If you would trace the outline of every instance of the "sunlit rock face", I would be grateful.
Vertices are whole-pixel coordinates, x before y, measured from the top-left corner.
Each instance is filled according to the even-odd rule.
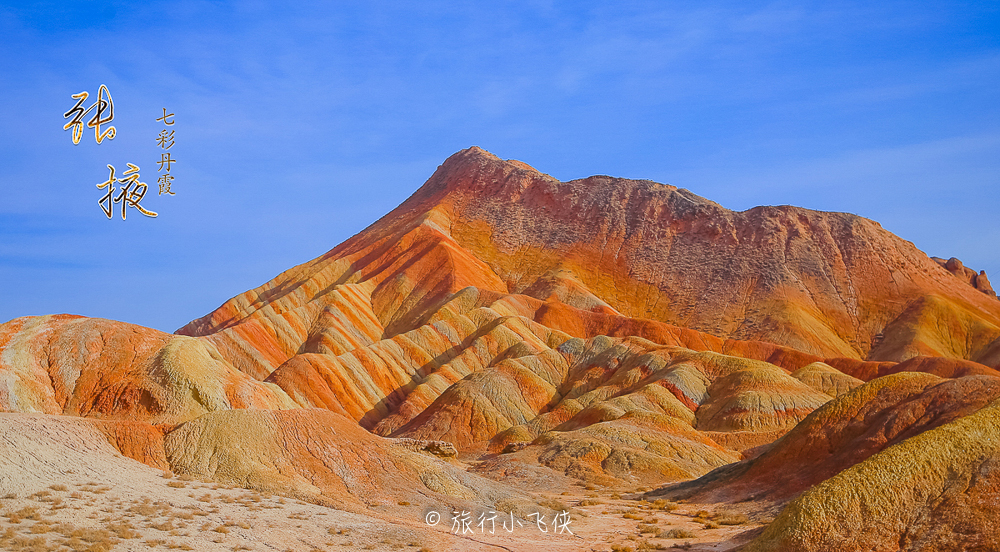
[[[216,311],[178,330],[184,335],[213,335],[222,351],[250,357],[241,368],[259,377],[300,352],[342,353],[419,327],[463,288],[474,287],[476,297],[464,297],[461,302],[484,307],[507,295],[521,296],[518,314],[540,319],[551,309],[572,307],[583,314],[550,317],[579,332],[607,331],[606,317],[663,322],[724,338],[767,341],[819,356],[898,361],[922,354],[978,361],[995,352],[1000,331],[1000,305],[876,222],[850,214],[821,212],[787,206],[760,207],[737,213],[683,189],[657,183],[598,176],[562,183],[517,161],[504,161],[474,146],[450,157],[412,197],[376,223],[319,258],[289,270],[268,283],[228,301]],[[944,318],[946,326],[929,324],[929,318]]]

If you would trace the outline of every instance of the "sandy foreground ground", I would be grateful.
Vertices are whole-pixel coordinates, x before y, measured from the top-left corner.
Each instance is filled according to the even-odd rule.
[[[710,505],[652,503],[634,500],[610,490],[573,487],[557,492],[536,492],[540,499],[566,505],[568,524],[558,535],[551,516],[543,518],[543,533],[534,519],[514,521],[499,512],[492,535],[488,520],[479,527],[479,512],[469,512],[467,531],[453,522],[453,512],[427,504],[425,512],[437,511],[440,520],[431,527],[425,518],[405,519],[381,512],[353,512],[285,497],[174,476],[122,456],[110,445],[42,415],[4,414],[0,416],[0,550],[140,551],[161,550],[227,551],[410,550],[422,552],[452,550],[568,551],[575,550],[610,551],[676,549],[724,551],[736,546],[762,526],[730,510],[723,516]]]

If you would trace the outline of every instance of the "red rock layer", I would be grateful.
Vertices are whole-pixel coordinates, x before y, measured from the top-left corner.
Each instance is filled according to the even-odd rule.
[[[5,376],[0,382],[0,409],[5,411],[30,412],[172,423],[192,419],[208,411],[233,408],[286,408],[294,405],[280,388],[259,382],[232,368],[207,341],[167,334],[143,327],[112,321],[64,315],[15,319],[0,326],[0,372]]]

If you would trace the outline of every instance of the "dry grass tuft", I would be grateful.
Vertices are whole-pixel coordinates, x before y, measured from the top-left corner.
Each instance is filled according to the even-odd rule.
[[[50,522],[44,521],[40,521],[32,526],[30,529],[30,534],[42,534],[47,533],[53,531],[54,527]]]
[[[165,532],[171,531],[177,528],[169,518],[168,520],[162,522],[156,523],[150,523],[148,526],[153,529]]]
[[[558,499],[552,498],[548,498],[536,502],[538,505],[555,511],[568,511],[569,509],[566,504],[562,501]]]
[[[722,525],[742,525],[749,522],[749,518],[745,515],[740,513],[721,512],[716,514],[715,519],[716,522]]]
[[[653,508],[659,509],[665,511],[671,512],[677,510],[679,506],[677,503],[667,501],[663,499],[658,499],[651,503]]]
[[[37,521],[41,519],[36,507],[30,506],[26,506],[15,512],[9,513],[5,515],[11,523],[16,524],[21,523],[21,521],[25,519],[30,520]]]
[[[664,530],[657,534],[657,538],[673,539],[677,539],[694,538],[697,536],[695,534],[687,530],[680,528],[672,528],[674,529]]]
[[[104,526],[119,539],[135,539],[141,536],[135,529],[137,529],[127,520],[123,520]]]

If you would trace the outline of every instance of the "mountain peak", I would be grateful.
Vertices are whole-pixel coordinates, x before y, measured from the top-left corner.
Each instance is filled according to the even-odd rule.
[[[989,345],[998,335],[945,336],[929,324],[939,316],[953,317],[956,327],[1000,327],[1000,305],[940,268],[927,255],[870,220],[855,215],[817,211],[789,206],[762,206],[738,213],[674,185],[600,175],[562,182],[519,161],[504,160],[474,145],[449,157],[417,192],[385,217],[315,261],[290,270],[244,298],[181,330],[198,334],[227,327],[279,297],[299,292],[301,286],[322,291],[339,282],[372,282],[371,305],[383,336],[392,336],[426,320],[426,311],[469,286],[493,297],[514,294],[608,315],[666,323],[725,338],[768,341],[820,356],[900,360],[923,354],[977,360],[1000,355],[1000,345]]]
[[[725,212],[730,212],[720,205],[687,190],[649,180],[638,180],[600,175],[563,182],[521,161],[511,159],[505,160],[477,146],[473,146],[450,156],[415,194],[402,205],[411,210],[419,205],[425,210],[441,204],[469,206],[502,202],[523,204],[530,209],[548,203],[557,210],[548,209],[548,215],[561,216],[558,207],[576,209],[585,205],[589,216],[616,219],[618,224],[626,219],[621,209],[638,208],[652,213],[667,210],[680,213],[695,207],[708,207]],[[645,206],[636,207],[637,201]]]

